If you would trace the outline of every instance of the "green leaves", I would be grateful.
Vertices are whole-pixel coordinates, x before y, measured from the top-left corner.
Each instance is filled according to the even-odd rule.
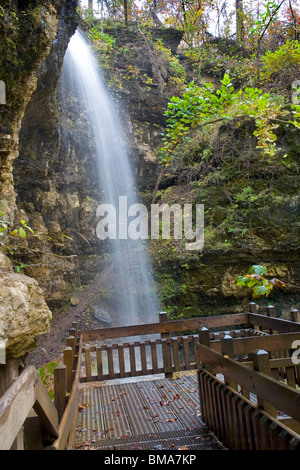
[[[262,275],[266,273],[267,272],[267,268],[263,266],[259,265],[253,265],[249,270],[248,274],[249,273],[250,274],[256,273],[254,274]]]
[[[285,104],[284,98],[266,93],[255,87],[248,87],[243,90],[235,91],[228,74],[224,74],[220,89],[215,90],[210,82],[200,87],[191,82],[186,89],[181,98],[172,96],[165,114],[167,121],[166,133],[162,136],[163,144],[159,152],[161,164],[169,165],[175,157],[175,149],[188,138],[190,131],[195,128],[208,125],[220,120],[232,120],[238,118],[247,118],[254,119],[256,127],[253,134],[257,139],[257,148],[261,150],[262,156],[273,158],[276,152],[276,136],[275,131],[278,126],[276,122],[278,116],[285,116],[287,112],[284,108]],[[298,128],[299,109],[294,104],[294,121],[288,121]]]
[[[26,224],[25,220],[22,220],[20,221],[21,223],[23,225],[13,231],[9,234],[13,236],[18,233],[21,238],[26,238],[27,236],[27,234],[25,228],[29,230],[32,233],[34,233],[32,229]]]
[[[259,265],[253,265],[251,267],[246,275],[237,277],[237,286],[244,286],[252,289],[253,293],[253,298],[258,298],[262,296],[268,297],[272,290],[273,290],[274,286],[279,287],[285,287],[286,285],[284,282],[276,278],[272,278],[271,280],[265,279],[264,274],[268,271],[266,267]]]

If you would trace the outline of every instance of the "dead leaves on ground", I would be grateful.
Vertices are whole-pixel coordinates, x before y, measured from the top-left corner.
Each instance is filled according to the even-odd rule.
[[[197,392],[196,387],[179,379],[179,377],[174,377],[170,380],[175,381],[172,386],[155,384],[147,388],[142,387],[142,396],[147,399],[147,403],[143,405],[141,404],[135,406],[135,409],[145,413],[141,417],[152,424],[159,423],[170,423],[172,430],[172,424],[179,420],[182,413],[200,417],[201,415],[198,407],[188,394]],[[99,443],[94,439],[108,438],[111,431],[114,435],[115,428],[109,428],[101,431],[97,430],[93,431],[93,438],[76,444],[74,449],[91,450],[97,450]],[[123,403],[123,396],[129,394],[124,388],[118,393],[109,394],[110,403],[114,407],[110,411],[111,416],[118,418],[126,415],[118,409],[115,409],[116,403],[119,399]],[[171,443],[166,439],[164,444],[164,448],[172,448],[180,450],[189,450],[188,446],[178,447],[178,444]],[[91,405],[88,403],[83,403],[78,406],[78,412],[80,413],[88,410]],[[122,436],[118,436],[116,439],[125,440],[132,436],[130,431],[127,435],[127,429]],[[89,432],[88,428],[77,428],[78,433]],[[137,443],[133,446],[137,450],[141,449],[141,445]],[[157,439],[156,434],[149,434],[150,439]],[[104,412],[97,411],[97,413],[105,414]],[[151,393],[152,389],[156,393]]]

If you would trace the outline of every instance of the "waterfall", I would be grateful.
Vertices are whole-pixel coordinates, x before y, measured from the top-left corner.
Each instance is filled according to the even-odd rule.
[[[128,206],[139,201],[136,194],[134,173],[125,142],[124,133],[117,111],[116,106],[111,97],[104,81],[100,67],[83,33],[77,30],[75,34],[70,41],[64,60],[61,81],[66,84],[68,92],[84,106],[84,110],[93,133],[99,177],[99,186],[102,196],[101,204],[111,204],[118,210],[120,197],[127,196]],[[109,246],[114,266],[114,281],[117,294],[117,327],[132,324],[149,323],[158,321],[159,305],[157,299],[149,261],[144,240],[121,239],[117,236],[115,240],[109,240]],[[95,213],[95,230],[97,223],[97,218]]]

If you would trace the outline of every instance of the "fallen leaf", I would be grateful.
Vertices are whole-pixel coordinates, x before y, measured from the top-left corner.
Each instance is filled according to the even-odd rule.
[[[92,445],[92,441],[86,441],[75,445],[74,447],[75,449],[79,449],[79,448],[87,446]],[[93,442],[95,442],[94,440]]]
[[[87,409],[90,405],[91,404],[86,404],[84,403],[78,406],[78,411],[80,412]]]

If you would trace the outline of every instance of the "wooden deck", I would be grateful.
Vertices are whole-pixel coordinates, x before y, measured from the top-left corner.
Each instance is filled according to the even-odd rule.
[[[223,446],[202,422],[199,406],[199,400],[196,374],[192,373],[188,375],[182,375],[167,379],[156,378],[142,379],[136,382],[125,380],[109,381],[97,384],[82,384],[81,389],[75,429],[69,447],[73,449],[88,450],[174,450],[178,449],[205,450],[225,450]]]
[[[4,393],[0,398],[0,449],[57,450],[73,449],[92,450],[161,450],[165,453],[170,450],[300,450],[300,366],[297,360],[297,346],[300,339],[300,316],[297,309],[291,310],[291,320],[276,318],[274,307],[268,305],[266,315],[258,314],[256,304],[250,303],[248,312],[236,314],[171,321],[164,320],[165,312],[161,312],[158,323],[79,332],[77,323],[72,324],[63,353],[63,363],[54,368],[54,401],[51,400],[36,370],[28,366],[19,376],[13,360],[0,369],[1,381],[5,384]],[[160,335],[154,340],[148,340],[149,334]],[[141,338],[132,342],[132,336]],[[115,342],[122,337],[122,343]]]

